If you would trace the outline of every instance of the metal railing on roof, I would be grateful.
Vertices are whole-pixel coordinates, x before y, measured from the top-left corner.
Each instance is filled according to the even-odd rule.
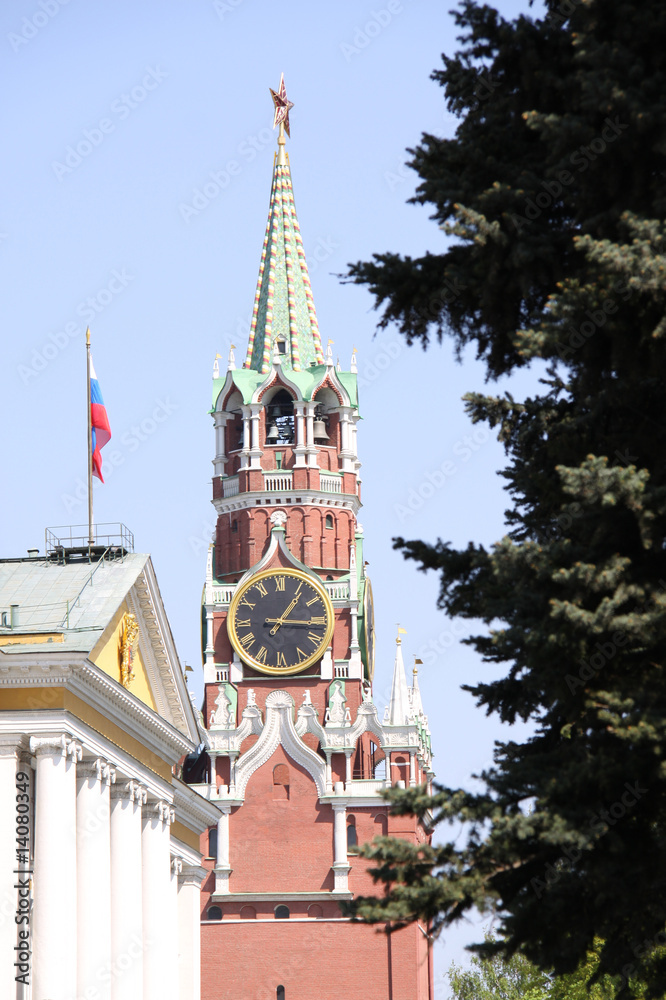
[[[94,525],[90,541],[88,525],[58,526],[45,529],[45,552],[48,559],[61,562],[76,560],[96,561],[103,557],[110,560],[121,558],[134,551],[134,535],[123,523],[104,523]]]

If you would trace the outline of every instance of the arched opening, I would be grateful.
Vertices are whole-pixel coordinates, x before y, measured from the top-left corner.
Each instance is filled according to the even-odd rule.
[[[217,836],[218,834],[217,827],[211,827],[208,832],[208,857],[217,859]]]
[[[272,397],[266,408],[266,446],[290,444],[294,441],[294,414],[293,399],[286,390],[280,389]]]
[[[208,908],[206,916],[208,920],[212,920],[217,921],[222,919],[222,909],[218,906],[212,906]]]
[[[276,1000],[285,1000],[286,995],[285,991],[285,987],[279,984],[276,991]]]
[[[253,906],[249,905],[244,905],[240,911],[240,919],[256,919],[256,910]]]
[[[322,907],[318,904],[311,904],[308,909],[308,917],[312,919],[323,919],[323,911]]]
[[[325,519],[325,527],[330,529],[334,529],[334,520],[332,514],[326,514]]]
[[[275,766],[273,770],[273,797],[279,799],[284,799],[288,800],[290,796],[290,777],[288,765],[282,763]]]
[[[375,836],[387,836],[388,825],[387,816],[383,814],[379,814],[374,817],[374,822]]]
[[[358,841],[356,826],[356,821],[354,815],[349,815],[347,818],[347,854],[353,854],[357,853]]]
[[[290,919],[290,912],[289,907],[283,904],[279,904],[275,909],[275,919]]]
[[[231,529],[232,533],[236,533],[238,530],[238,523],[236,519],[234,519],[231,525]]]

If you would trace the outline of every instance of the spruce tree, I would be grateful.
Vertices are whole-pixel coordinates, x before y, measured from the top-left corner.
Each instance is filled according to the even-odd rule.
[[[549,372],[531,398],[474,394],[464,397],[471,418],[494,427],[507,452],[508,534],[489,549],[473,542],[460,552],[445,541],[394,540],[407,558],[441,575],[439,606],[450,615],[483,621],[487,628],[467,640],[488,662],[505,667],[501,679],[467,684],[480,707],[509,723],[521,718],[535,725],[532,738],[498,745],[481,794],[441,787],[432,800],[420,789],[392,793],[395,809],[433,816],[436,823],[463,819],[470,834],[466,844],[417,847],[386,839],[365,850],[387,895],[354,902],[352,912],[366,920],[432,920],[435,932],[474,906],[499,912],[501,940],[479,945],[481,951],[523,952],[542,968],[569,974],[584,961],[597,936],[603,940],[597,974],[643,979],[650,997],[666,991],[666,797],[666,3],[656,0],[548,0],[546,15],[506,21],[492,7],[465,0],[456,13],[461,47],[433,75],[460,121],[453,139],[424,135],[409,162],[420,178],[414,201],[433,208],[433,219],[449,240],[417,260],[389,252],[350,266],[348,280],[368,286],[382,312],[380,325],[397,324],[410,344],[450,335],[459,348],[474,342],[492,380],[542,359]]]

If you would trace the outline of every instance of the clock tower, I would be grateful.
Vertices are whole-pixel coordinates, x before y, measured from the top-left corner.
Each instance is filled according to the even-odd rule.
[[[330,340],[323,350],[294,200],[289,160],[285,147],[291,105],[282,82],[273,96],[278,137],[267,222],[246,357],[238,368],[232,347],[224,372],[215,360],[212,411],[215,430],[213,498],[218,520],[208,559],[202,611],[205,695],[202,714],[210,769],[196,787],[223,811],[202,845],[210,873],[201,890],[203,1000],[348,1000],[432,1000],[432,948],[426,925],[413,925],[387,935],[344,918],[338,902],[375,892],[367,862],[356,855],[356,846],[377,836],[401,836],[414,843],[429,842],[430,830],[414,817],[391,817],[380,792],[391,785],[414,786],[432,781],[430,737],[415,674],[409,688],[398,637],[389,707],[381,720],[372,693],[375,654],[373,598],[363,559],[363,531],[357,519],[361,503],[360,464],[357,457],[358,394],[355,353],[346,372],[333,359]]]

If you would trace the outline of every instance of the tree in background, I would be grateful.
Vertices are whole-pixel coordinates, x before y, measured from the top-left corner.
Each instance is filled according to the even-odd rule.
[[[597,942],[580,967],[570,974],[559,976],[547,975],[518,953],[506,959],[496,954],[481,958],[474,956],[468,969],[452,964],[447,973],[451,997],[455,1000],[614,1000],[621,990],[622,982],[605,975],[587,991],[587,983],[597,970],[599,961],[599,943]],[[486,942],[491,945],[495,943],[493,936],[486,936]]]
[[[492,380],[541,359],[548,367],[539,392],[527,399],[477,394],[465,396],[470,417],[495,427],[507,453],[508,535],[489,549],[473,543],[460,552],[444,541],[394,540],[406,557],[441,575],[440,607],[450,615],[482,620],[488,628],[467,640],[487,662],[505,667],[501,679],[467,685],[479,705],[505,722],[531,720],[535,734],[523,742],[499,743],[481,794],[443,788],[430,800],[422,789],[393,792],[395,809],[466,823],[467,843],[419,847],[384,839],[365,849],[386,896],[355,901],[351,910],[367,921],[429,919],[436,932],[475,906],[498,911],[501,940],[478,946],[487,953],[521,951],[541,968],[569,974],[584,961],[597,936],[602,939],[597,976],[644,977],[650,997],[666,993],[666,959],[659,949],[666,941],[666,228],[666,4],[657,0],[547,0],[545,17],[506,21],[492,7],[465,0],[456,14],[462,49],[433,74],[460,121],[454,139],[424,135],[410,162],[421,179],[413,201],[432,206],[435,223],[451,238],[441,251],[415,259],[388,253],[351,266],[347,279],[368,286],[382,312],[380,326],[396,323],[410,344],[450,334],[459,349],[474,342]]]

